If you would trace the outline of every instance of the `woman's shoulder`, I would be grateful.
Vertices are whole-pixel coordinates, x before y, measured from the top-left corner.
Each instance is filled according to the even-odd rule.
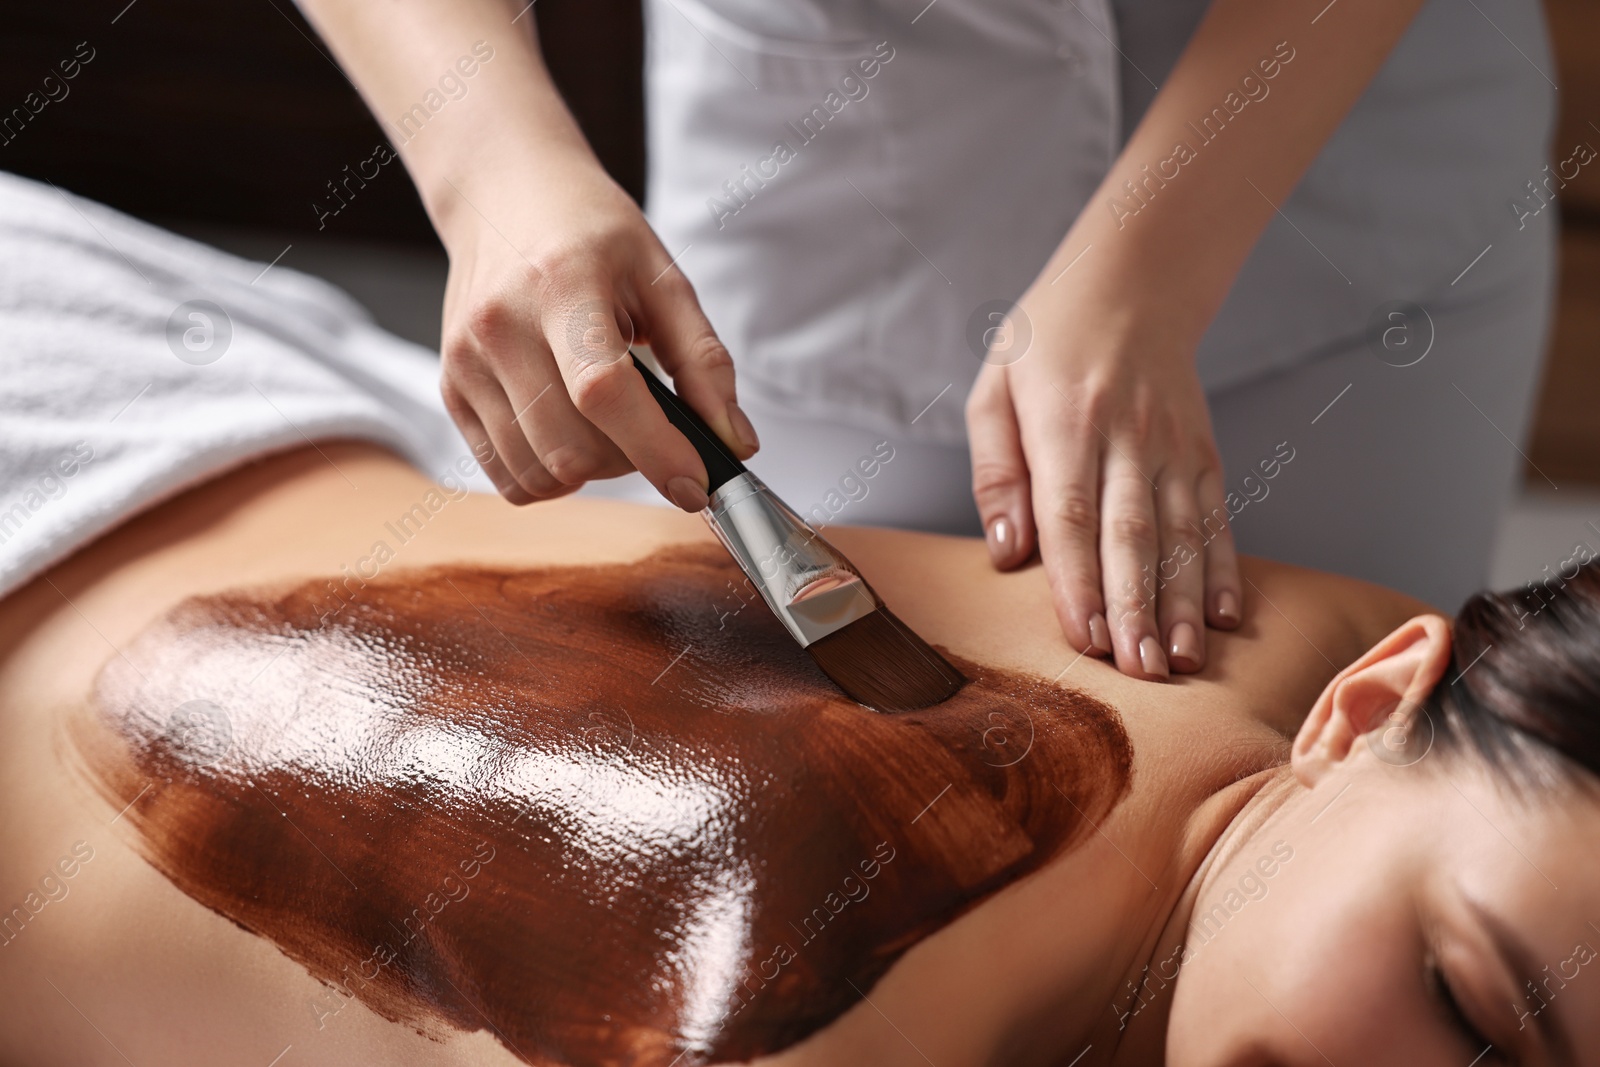
[[[1241,558],[1245,610],[1243,624],[1234,632],[1211,631],[1211,655],[1205,670],[1196,677],[1196,688],[1291,737],[1321,691],[1334,676],[1405,621],[1420,614],[1437,613],[1434,608],[1406,594],[1368,582],[1255,557]]]
[[[1257,557],[1244,557],[1241,562],[1247,601],[1253,592],[1260,608],[1298,626],[1309,635],[1313,630],[1326,636],[1344,654],[1354,647],[1359,654],[1405,621],[1420,614],[1448,614],[1443,611],[1403,592],[1370,582]]]

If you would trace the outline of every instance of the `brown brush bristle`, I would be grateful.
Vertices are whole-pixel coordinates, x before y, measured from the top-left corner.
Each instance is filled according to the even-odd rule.
[[[871,709],[882,712],[897,712],[921,709],[950,698],[966,683],[967,678],[881,604],[875,611],[806,647],[817,664],[846,694]]]

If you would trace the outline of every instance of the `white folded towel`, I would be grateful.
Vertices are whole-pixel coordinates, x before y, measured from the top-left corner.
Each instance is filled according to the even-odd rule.
[[[363,439],[390,446],[426,474],[459,482],[469,469],[472,490],[493,491],[438,398],[436,354],[376,328],[361,307],[334,286],[291,269],[243,260],[44,184],[0,172],[0,597],[138,512],[258,456],[332,438]]]

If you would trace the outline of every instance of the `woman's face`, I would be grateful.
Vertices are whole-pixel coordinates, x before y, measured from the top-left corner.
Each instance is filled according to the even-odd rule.
[[[1342,758],[1297,782],[1294,795],[1245,839],[1203,884],[1188,932],[1187,957],[1173,986],[1167,1049],[1173,1067],[1269,1065],[1451,1065],[1600,1064],[1600,799],[1575,785],[1534,792],[1520,801],[1472,754],[1428,756],[1408,766],[1384,750],[1379,729],[1351,742]]]

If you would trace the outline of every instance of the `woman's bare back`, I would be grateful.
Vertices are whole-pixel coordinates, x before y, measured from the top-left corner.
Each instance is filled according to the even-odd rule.
[[[155,509],[0,604],[0,853],[12,858],[0,890],[24,905],[0,949],[0,985],[10,1006],[0,1057],[34,1063],[149,1062],[282,1062],[581,1063],[750,1059],[787,1047],[786,1062],[917,1062],[931,1045],[940,1064],[982,1061],[1003,1046],[1041,1057],[1099,1024],[1118,982],[1102,965],[1128,898],[1176,875],[1160,869],[1188,815],[1231,781],[1281,757],[1283,739],[1329,676],[1420,605],[1369,586],[1262,563],[1248,565],[1246,626],[1214,636],[1208,670],[1171,686],[1135,682],[1063,646],[1039,570],[995,575],[979,542],[870,530],[828,531],[909,625],[962,660],[976,681],[959,699],[919,717],[879,717],[836,699],[736,579],[698,519],[665,510],[567,500],[520,511],[492,498],[447,496],[394,458],[365,446],[326,446],[268,460]],[[1043,1001],[1070,992],[1053,1028],[1030,1023]]]

